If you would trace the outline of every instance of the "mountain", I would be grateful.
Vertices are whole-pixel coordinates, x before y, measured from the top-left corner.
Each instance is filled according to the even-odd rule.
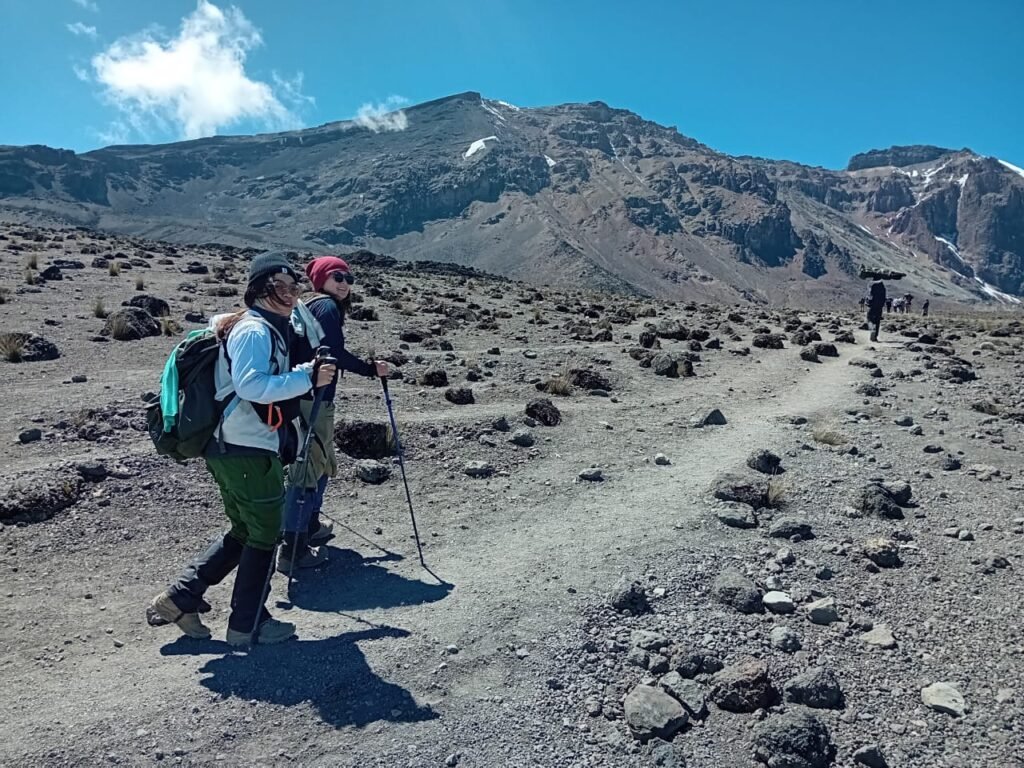
[[[899,288],[940,300],[1014,302],[1024,291],[1024,172],[973,152],[928,146],[894,147],[854,156],[845,170],[830,170],[783,161],[724,155],[669,128],[599,102],[527,109],[465,93],[407,108],[405,130],[377,132],[350,121],[304,130],[256,136],[223,136],[165,145],[115,146],[81,154],[41,146],[0,147],[0,216],[71,224],[180,242],[276,245],[314,251],[366,248],[402,258],[455,262],[530,281],[667,297],[823,305],[863,294],[860,267],[895,269],[907,273]]]

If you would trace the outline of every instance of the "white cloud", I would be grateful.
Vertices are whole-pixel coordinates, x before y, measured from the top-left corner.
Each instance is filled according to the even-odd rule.
[[[95,39],[97,36],[97,28],[80,22],[66,24],[66,29],[74,35],[79,36],[83,35]]]
[[[354,120],[355,123],[376,133],[382,131],[401,131],[406,129],[408,125],[408,119],[401,107],[409,102],[401,96],[390,96],[383,102],[375,104],[367,103],[360,107]]]
[[[206,0],[199,0],[196,10],[183,19],[178,35],[168,40],[151,30],[118,41],[91,59],[96,80],[105,87],[104,96],[122,112],[121,125],[144,135],[151,130],[175,130],[183,138],[192,139],[210,135],[247,118],[272,129],[296,128],[302,125],[295,113],[284,106],[269,84],[250,78],[244,69],[248,52],[263,43],[260,33],[237,7],[229,7],[225,12]],[[278,88],[291,103],[301,105],[311,102],[301,94],[302,79],[300,75],[290,81],[278,78]]]
[[[91,79],[90,75],[87,69],[77,64],[73,64],[72,69],[75,75],[80,81],[85,82],[89,82]]]
[[[72,0],[75,4],[87,10],[94,12],[98,12],[99,10],[97,3],[92,0]]]

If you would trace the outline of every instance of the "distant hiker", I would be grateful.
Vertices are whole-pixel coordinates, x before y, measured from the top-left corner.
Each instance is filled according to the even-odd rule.
[[[327,551],[318,546],[332,537],[333,523],[319,519],[328,479],[336,474],[337,466],[333,436],[336,386],[334,381],[324,391],[307,464],[293,464],[289,471],[283,543],[276,566],[281,573],[290,573],[292,569],[317,567],[327,561]],[[296,333],[291,353],[293,362],[311,360],[317,346],[327,346],[336,360],[338,369],[369,377],[387,377],[390,369],[385,361],[365,362],[345,349],[344,320],[351,303],[351,292],[355,279],[347,263],[336,256],[322,256],[312,260],[305,269],[315,293],[297,304],[292,313],[292,326]],[[301,429],[307,430],[312,402],[309,398],[301,400]]]
[[[929,309],[930,301],[929,299],[925,299],[922,306],[922,313],[923,317],[927,317],[929,313]]]
[[[858,305],[862,308],[866,306],[867,302],[867,298],[863,297],[862,296],[859,300]]]
[[[893,309],[893,298],[886,298],[885,303],[885,311],[888,313],[892,313]]]
[[[295,625],[273,619],[265,607],[276,544],[280,534],[285,495],[283,462],[294,452],[297,438],[292,422],[298,415],[298,399],[312,388],[313,365],[307,362],[292,368],[289,357],[291,331],[289,318],[300,292],[297,276],[283,253],[267,252],[252,258],[244,300],[247,310],[214,317],[211,323],[222,343],[216,374],[218,402],[230,398],[203,458],[219,487],[230,528],[184,569],[177,581],[152,601],[151,610],[167,621],[175,623],[188,636],[206,640],[212,633],[200,620],[199,611],[208,607],[203,598],[208,587],[222,582],[237,566],[226,639],[234,646],[283,642],[294,635]],[[316,371],[316,387],[332,383],[336,368],[325,364]]]
[[[887,304],[886,290],[884,283],[880,280],[876,280],[870,285],[870,290],[867,314],[868,323],[871,328],[870,340],[877,343],[883,309]]]
[[[914,297],[908,293],[903,297],[905,312],[910,313],[912,310],[912,302]]]

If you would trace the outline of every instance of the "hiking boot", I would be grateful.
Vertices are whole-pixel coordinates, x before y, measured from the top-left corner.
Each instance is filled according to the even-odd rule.
[[[318,519],[311,522],[311,526],[316,526],[309,534],[309,544],[316,545],[324,543],[331,539],[334,535],[333,533],[334,523],[330,521],[325,521]]]
[[[273,618],[267,618],[258,628],[256,644],[264,645],[281,643],[290,639],[295,635],[296,628],[294,624],[277,620]],[[227,644],[237,647],[242,647],[252,645],[252,634],[228,628],[226,635]]]
[[[166,619],[158,613],[153,604],[146,608],[146,618],[149,625],[155,627],[164,626],[173,622]],[[212,607],[205,599],[200,599],[198,603],[197,610],[199,614],[211,612]]]
[[[175,605],[169,593],[165,591],[153,599],[147,611],[147,615],[151,612],[166,622],[175,624],[185,635],[197,639],[210,639],[211,631],[201,620],[198,613],[184,613]]]
[[[328,562],[328,554],[326,548],[320,547],[301,546],[297,551],[299,555],[297,559],[292,555],[295,551],[282,546],[279,552],[277,560],[277,571],[286,575],[300,569],[318,568]]]

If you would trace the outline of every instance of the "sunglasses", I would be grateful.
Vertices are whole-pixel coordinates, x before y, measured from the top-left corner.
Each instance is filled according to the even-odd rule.
[[[350,285],[354,284],[356,278],[349,272],[344,272],[338,271],[330,274],[333,279],[338,282],[344,282]]]
[[[274,285],[279,289],[283,291],[297,296],[303,292],[303,288],[302,284],[295,282],[287,283],[282,280],[273,280]]]

